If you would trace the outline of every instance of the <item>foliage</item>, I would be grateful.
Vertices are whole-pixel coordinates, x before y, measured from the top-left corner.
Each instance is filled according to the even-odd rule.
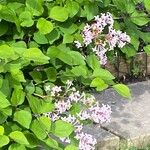
[[[127,58],[135,56],[137,52],[142,51],[143,51],[143,47],[145,51],[149,56],[149,50],[147,44],[148,46],[150,42],[149,25],[150,27],[149,21],[150,23],[150,17],[149,19],[150,13],[150,4],[149,0],[121,0],[123,1],[116,0],[112,0],[114,7],[112,7],[111,2],[110,0],[107,4],[107,7],[103,7],[108,9],[112,9],[113,13],[116,18],[116,28],[126,31],[131,38],[131,44],[126,46],[124,47],[126,48],[121,49],[122,53],[124,53],[125,54]],[[120,50],[116,50],[118,51],[118,54],[120,54]]]
[[[73,42],[77,40],[82,41],[81,32],[87,21],[91,21],[94,17],[96,15],[103,11],[112,10],[113,15],[120,21],[123,17],[123,22],[119,24],[115,21],[115,28],[123,29],[129,33],[132,39],[133,51],[138,47],[139,42],[138,38],[143,36],[144,42],[149,43],[149,35],[139,30],[141,26],[146,24],[149,20],[146,13],[141,13],[135,10],[136,1],[131,3],[126,0],[113,0],[113,2],[106,0],[95,0],[97,1],[89,0],[25,0],[0,0],[0,126],[0,146],[2,150],[4,149],[15,150],[20,149],[24,150],[29,149],[36,149],[39,145],[47,148],[60,149],[65,148],[60,143],[51,137],[48,136],[50,133],[59,137],[70,136],[73,131],[73,127],[65,122],[53,122],[46,117],[38,116],[55,110],[55,99],[46,92],[45,88],[49,85],[52,87],[55,85],[63,85],[68,80],[72,80],[76,86],[80,85],[80,87],[88,88],[89,86],[94,87],[99,91],[101,91],[112,85],[120,94],[126,97],[130,95],[127,87],[121,84],[115,85],[114,81],[114,77],[111,73],[100,66],[98,58],[91,52],[87,54],[86,53],[87,48],[82,51],[76,48]],[[68,146],[64,149],[69,150],[76,149],[76,145],[73,142]],[[60,125],[63,124],[68,132],[64,134]],[[72,113],[80,107],[76,105],[72,109]],[[145,5],[148,12],[150,11],[146,0]],[[136,16],[139,16],[140,15],[141,19],[137,20]],[[124,4],[133,4],[130,6],[124,6]],[[120,16],[119,9],[123,16]],[[131,16],[128,18],[125,16]]]

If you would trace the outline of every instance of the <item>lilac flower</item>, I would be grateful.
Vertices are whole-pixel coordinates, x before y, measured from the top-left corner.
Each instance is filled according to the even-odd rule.
[[[82,95],[82,97],[81,101],[82,101],[84,105],[88,106],[92,106],[93,105],[95,101],[95,97],[92,95],[91,95],[87,97],[86,96],[84,92]]]
[[[55,107],[57,112],[61,114],[66,111],[70,109],[72,105],[71,105],[70,101],[66,101],[66,103],[63,99],[63,101],[59,101],[55,103]]]
[[[79,150],[93,150],[95,149],[96,139],[92,137],[92,135],[85,133],[82,132],[84,120],[90,120],[96,123],[103,123],[108,122],[110,121],[111,109],[109,105],[105,105],[103,104],[100,108],[98,102],[96,102],[95,97],[91,95],[89,95],[83,92],[77,91],[75,87],[72,87],[72,81],[68,80],[66,84],[65,88],[59,86],[55,86],[51,88],[50,86],[47,87],[47,91],[50,91],[53,98],[55,109],[51,112],[43,113],[44,116],[49,117],[51,121],[55,122],[56,120],[60,119],[67,122],[72,124],[74,127],[74,131],[75,137],[73,137],[80,141],[79,142]],[[100,44],[102,45],[97,45],[93,50],[99,58],[104,57],[107,50],[105,47],[107,45],[103,44]],[[74,115],[70,114],[70,111],[73,103],[79,103],[81,107],[80,109],[81,109],[79,113]],[[71,143],[71,139],[68,137],[64,138],[60,138],[61,141],[65,143]],[[104,58],[100,60],[103,62]],[[65,91],[64,92],[61,90],[65,89]],[[59,97],[60,93],[61,91],[61,97],[60,95]],[[85,27],[88,28],[88,27],[89,26]],[[121,35],[124,36],[126,35]]]
[[[78,41],[74,41],[75,45],[77,48],[81,48],[82,46],[82,44]]]
[[[114,31],[116,30],[111,28],[110,27],[109,32],[106,36],[106,41],[109,45],[109,50],[113,50],[116,46],[118,41],[118,36],[116,31]]]
[[[118,39],[118,46],[119,48],[123,48],[126,44],[126,43],[130,43],[130,39],[131,40],[129,36],[125,33],[120,32],[122,31],[117,31]]]
[[[89,114],[88,110],[84,110],[82,111],[78,114],[77,115],[80,119],[81,120],[86,120],[90,118],[90,114]]]
[[[114,23],[114,21],[112,15],[112,13],[111,15],[108,11],[105,15],[105,16],[102,15],[103,20],[105,20],[105,23],[111,26],[112,27]]]
[[[97,22],[93,24],[92,23],[91,28],[93,36],[93,38],[97,38],[101,32],[102,32],[104,28]]]
[[[75,91],[77,92],[73,92],[69,95],[68,99],[71,101],[78,102],[80,100],[81,96],[79,92],[80,91]]]
[[[67,90],[73,85],[72,81],[68,80],[67,80],[66,84],[67,86]]]
[[[59,138],[62,142],[67,143],[71,143],[71,141],[69,137],[65,138],[67,137],[63,138]]]
[[[86,24],[83,30],[83,32],[89,31],[91,28],[92,27],[88,24]]]
[[[111,29],[110,27],[109,32],[106,37],[106,41],[108,42],[110,49],[111,50],[113,50],[117,45],[119,48],[123,48],[127,43],[130,43],[130,38],[126,33],[122,33],[122,31],[118,30],[117,32],[115,29]]]
[[[92,135],[85,133],[83,133],[83,132],[78,134],[74,137],[78,140],[79,140],[79,150],[94,150],[95,148],[95,144],[97,143],[95,138],[92,137]]]
[[[106,65],[107,61],[107,54],[106,56],[107,51],[112,50],[116,47],[122,48],[128,43],[130,43],[130,38],[127,34],[122,32],[123,31],[117,31],[113,28],[114,22],[112,15],[108,12],[106,13],[101,14],[101,16],[95,16],[94,22],[91,25],[87,24],[85,26],[81,34],[83,38],[83,43],[82,45],[86,47],[90,44],[94,45],[94,47],[92,49],[98,57],[101,65]],[[103,29],[107,29],[108,27],[108,31]],[[79,46],[77,47],[80,47],[79,43],[78,44]],[[75,42],[77,43],[76,40]],[[104,31],[106,32],[103,32]]]
[[[90,108],[90,112],[91,118],[95,123],[102,123],[100,124],[110,122],[110,118],[112,118],[110,116],[112,112],[111,109],[112,108],[108,105],[104,105],[103,103],[102,107],[97,106],[99,105]]]
[[[76,119],[76,117],[75,116],[71,116],[70,113],[68,117],[61,117],[62,120],[68,122],[69,123],[73,123],[71,124],[75,123]]]
[[[52,122],[53,120],[53,122],[59,119],[60,119],[60,117],[58,113],[54,113],[50,112],[51,113],[43,113],[43,115],[51,119]]]
[[[50,85],[46,85],[45,88],[45,90],[46,92],[51,91],[51,86]]]
[[[51,92],[51,96],[55,96],[60,94],[58,93],[62,91],[62,90],[60,86],[54,86],[53,88],[52,86]]]
[[[100,16],[95,16],[95,21],[98,23],[96,24],[100,24],[98,25],[103,27],[103,28],[108,25],[112,27],[114,23],[114,21],[112,16],[108,11],[107,13],[101,14],[101,18]]]
[[[105,65],[107,62],[107,57],[105,53],[106,53],[107,49],[102,45],[99,45],[95,46],[93,49],[92,47],[93,52],[95,52],[99,59],[100,60],[100,64]]]
[[[81,124],[79,125],[75,125],[74,128],[75,126],[75,131],[76,133],[80,133],[82,131],[83,127],[83,125]]]
[[[90,27],[87,23],[83,30],[82,35],[83,39],[83,43],[87,46],[91,43],[92,43],[93,37],[94,39],[91,29],[91,25]]]

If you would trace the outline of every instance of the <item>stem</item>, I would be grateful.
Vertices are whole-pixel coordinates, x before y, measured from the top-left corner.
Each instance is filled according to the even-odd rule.
[[[50,96],[46,95],[40,95],[36,93],[33,93],[33,95],[38,97],[44,99]]]
[[[45,80],[41,82],[35,84],[35,86],[40,85],[38,84],[42,84],[50,80],[47,80],[49,79]]]

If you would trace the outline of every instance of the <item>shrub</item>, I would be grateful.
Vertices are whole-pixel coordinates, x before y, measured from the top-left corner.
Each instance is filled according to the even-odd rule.
[[[0,90],[0,145],[1,149],[36,149],[42,146],[46,148],[61,149],[65,147],[58,139],[59,138],[64,141],[71,140],[71,144],[64,149],[69,150],[77,149],[78,144],[80,149],[86,149],[80,139],[88,139],[89,149],[92,149],[96,142],[90,135],[81,132],[77,134],[76,128],[84,124],[95,122],[100,123],[109,121],[111,111],[109,106],[105,105],[99,106],[95,101],[93,97],[81,91],[90,87],[89,86],[96,88],[99,92],[111,86],[124,97],[130,97],[129,89],[124,84],[115,84],[113,75],[101,66],[99,60],[89,47],[85,47],[81,50],[75,47],[75,45],[80,46],[78,41],[82,41],[83,37],[81,33],[87,21],[93,23],[94,16],[97,16],[109,1],[102,2],[98,1],[85,0],[54,0],[4,0],[0,2]],[[103,119],[101,115],[97,117],[94,112],[100,114],[104,111],[106,116]],[[70,88],[68,80],[73,81],[75,88]],[[54,119],[55,115],[59,119]],[[63,85],[67,83],[66,87]]]

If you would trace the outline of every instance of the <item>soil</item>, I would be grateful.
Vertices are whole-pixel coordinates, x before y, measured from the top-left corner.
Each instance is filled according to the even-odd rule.
[[[143,76],[139,76],[137,77],[129,75],[125,75],[127,76],[122,76],[115,81],[117,81],[121,83],[127,84],[139,82],[145,81],[150,79],[150,75],[145,77]]]

